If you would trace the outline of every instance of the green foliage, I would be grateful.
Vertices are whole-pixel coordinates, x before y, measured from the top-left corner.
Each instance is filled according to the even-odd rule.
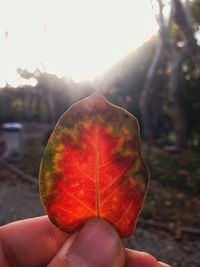
[[[187,81],[188,80],[186,80],[183,88],[181,98],[182,96],[182,101],[184,108],[186,119],[188,127],[188,145],[193,148],[200,150],[200,115],[199,117],[200,111],[200,89],[199,91],[200,78],[196,78],[195,80],[194,78]]]
[[[53,122],[55,122],[68,107],[74,102],[87,95],[91,93],[91,83],[85,89],[85,84],[77,84],[71,81],[68,82],[63,79],[59,79],[56,75],[53,75],[45,73],[41,73],[37,76],[38,84],[34,87],[26,86],[19,88],[14,88],[8,87],[0,90],[0,122],[11,121]],[[35,73],[29,73],[21,71],[23,77],[29,78],[32,77],[36,78]]]
[[[200,0],[193,0],[191,1],[190,2],[190,10],[192,17],[193,21],[197,24],[199,25],[200,23]]]

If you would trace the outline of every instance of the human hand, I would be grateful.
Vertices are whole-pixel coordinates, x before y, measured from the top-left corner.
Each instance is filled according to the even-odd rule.
[[[46,266],[51,267],[135,267],[167,267],[167,265],[160,263],[152,256],[146,253],[129,250],[124,249],[123,245],[116,231],[106,222],[102,220],[94,218],[90,220],[83,226],[79,232],[69,235],[61,231],[50,222],[47,216],[43,216],[35,218],[16,222],[4,226],[0,228],[0,266],[5,267],[42,267]]]

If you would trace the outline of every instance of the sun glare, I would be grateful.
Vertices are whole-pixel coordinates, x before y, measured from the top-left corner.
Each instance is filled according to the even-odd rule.
[[[19,0],[17,1],[9,0],[0,1],[0,87],[4,86],[6,81],[10,84],[24,83],[25,81],[19,79],[16,69],[23,68],[33,71],[36,67],[45,66],[46,71],[50,73],[54,73],[60,76],[72,77],[75,81],[79,81],[93,78],[104,71],[112,64],[140,45],[151,37],[157,30],[157,26],[152,12],[150,0],[140,0],[136,1],[130,0],[83,0],[42,0]],[[34,86],[34,80],[29,82]]]

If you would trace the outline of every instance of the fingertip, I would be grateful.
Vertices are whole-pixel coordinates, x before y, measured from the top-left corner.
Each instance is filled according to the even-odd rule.
[[[141,267],[159,267],[163,266],[156,260],[156,258],[149,254],[145,252],[135,251],[127,249],[126,252],[127,256],[126,267],[140,266]]]
[[[172,266],[166,263],[162,262],[159,261],[159,262],[161,266],[162,267],[170,267]]]

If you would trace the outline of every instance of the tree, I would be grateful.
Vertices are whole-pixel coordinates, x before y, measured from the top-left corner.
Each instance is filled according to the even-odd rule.
[[[152,106],[155,106],[156,94],[160,91],[157,89],[158,85],[156,82],[156,72],[161,71],[163,75],[163,80],[168,74],[168,90],[170,98],[172,111],[171,112],[171,116],[173,123],[176,136],[176,144],[178,147],[182,147],[186,144],[187,138],[187,124],[184,112],[180,98],[180,93],[182,82],[182,67],[189,55],[192,58],[197,67],[200,67],[200,50],[195,37],[195,30],[193,26],[188,3],[187,1],[183,3],[181,0],[175,0],[169,1],[157,0],[159,11],[156,16],[159,27],[159,40],[154,55],[153,59],[148,71],[145,84],[141,98],[140,105],[144,130],[145,138],[149,144],[155,144],[155,133],[157,120],[154,120],[159,112],[159,108],[156,114],[152,112]],[[168,15],[164,15],[164,10],[167,6],[171,9]]]

